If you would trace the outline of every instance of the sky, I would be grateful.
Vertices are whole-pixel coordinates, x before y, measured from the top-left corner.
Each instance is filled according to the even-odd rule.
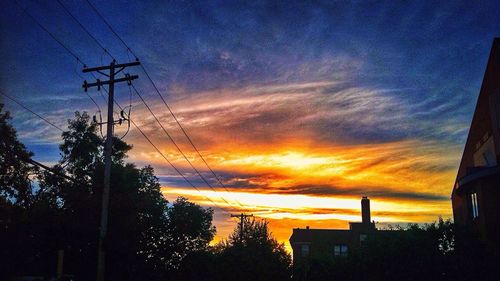
[[[493,38],[500,36],[500,3],[495,1],[204,1],[105,1],[91,0],[138,57],[200,152],[224,185],[220,186],[186,139],[140,68],[127,68],[128,73],[140,75],[134,84],[188,158],[216,189],[209,189],[177,151],[137,96],[125,84],[116,86],[116,98],[122,106],[131,106],[131,116],[163,153],[199,190],[189,186],[133,127],[124,139],[134,146],[127,160],[140,166],[153,165],[161,183],[163,193],[170,202],[180,195],[215,211],[216,241],[226,237],[237,223],[228,214],[246,212],[268,220],[272,231],[279,241],[286,242],[295,227],[330,228],[348,228],[348,221],[360,221],[360,196],[370,196],[372,205],[372,217],[379,225],[430,222],[452,216],[450,194],[480,87]],[[81,88],[83,80],[92,81],[94,77],[81,73],[82,66],[22,11],[23,7],[88,66],[108,65],[111,59],[55,1],[7,0],[0,12],[0,89],[64,129],[76,110],[96,114],[97,108]],[[50,164],[59,161],[60,133],[10,101],[3,99],[20,139],[35,153],[34,159]],[[134,61],[134,55],[127,50],[83,0],[61,0],[118,62]],[[97,89],[87,92],[104,111],[105,103]],[[118,136],[127,131],[124,125],[116,128]]]

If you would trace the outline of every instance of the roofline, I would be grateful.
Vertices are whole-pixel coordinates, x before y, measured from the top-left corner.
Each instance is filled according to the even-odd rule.
[[[493,40],[488,58],[486,67],[484,71],[483,77],[479,93],[476,101],[476,105],[475,105],[473,114],[469,124],[469,129],[467,137],[462,151],[460,163],[457,168],[455,180],[452,189],[452,194],[455,190],[459,179],[458,174],[463,164],[465,151],[468,143],[471,136],[471,128],[473,123],[476,116],[476,112],[478,108],[479,102],[479,98],[483,92],[484,86],[485,88],[485,83],[486,75],[488,71],[488,67],[494,51],[494,47],[498,44],[500,45],[500,37],[494,37]]]

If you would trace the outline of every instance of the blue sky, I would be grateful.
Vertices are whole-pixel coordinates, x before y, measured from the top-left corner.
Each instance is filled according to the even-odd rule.
[[[434,202],[438,197],[449,209],[448,196],[475,105],[493,38],[500,36],[500,3],[496,1],[313,1],[99,1],[93,2],[139,57],[200,148],[232,189],[260,193],[357,196],[364,192],[380,197]],[[97,110],[81,89],[82,80],[91,78],[78,72],[81,66],[31,20],[13,1],[8,0],[0,13],[0,89],[61,126],[78,110],[93,113]],[[19,1],[22,5],[90,66],[110,63],[110,59],[61,8],[56,1]],[[353,163],[362,158],[355,148],[377,155],[356,167],[356,176],[374,167],[396,165],[400,178],[386,178],[390,172],[385,170],[377,179],[352,180],[354,175],[326,178],[322,175],[311,176],[308,180],[293,178],[281,169],[282,155],[313,166],[325,160],[333,172],[342,165],[330,162]],[[35,158],[48,162],[58,161],[57,145],[60,134],[9,101],[4,101],[22,140],[35,152]],[[133,58],[92,11],[84,0],[62,1],[121,63]],[[181,188],[185,186],[135,131],[125,139],[134,145],[130,160],[140,164],[153,164],[166,186]],[[139,74],[137,85],[187,153],[193,153],[172,122],[141,69],[131,69],[130,74]],[[137,98],[133,96],[133,116],[190,177],[195,177],[177,157]],[[127,86],[117,87],[117,100],[127,105],[130,96]],[[428,180],[422,180],[415,170],[430,175]],[[91,94],[104,108],[104,103],[94,90]],[[444,214],[432,209],[426,218]],[[249,165],[259,161],[260,167]]]
[[[210,90],[280,82],[288,83],[349,77],[347,84],[365,87],[391,89],[395,98],[412,105],[412,117],[419,119],[440,119],[467,124],[471,116],[492,39],[497,33],[499,8],[495,1],[474,3],[420,1],[408,2],[356,1],[352,3],[329,1],[313,4],[299,2],[275,3],[271,1],[172,2],[166,5],[161,1],[142,3],[122,1],[100,1],[95,3],[140,57],[163,89],[178,87],[190,93]],[[75,109],[89,106],[79,87],[81,79],[74,73],[78,65],[58,45],[29,19],[13,1],[7,1],[8,8],[2,11],[1,80],[3,90],[21,98],[35,108],[43,104],[40,110]],[[96,65],[110,60],[63,10],[55,1],[20,1],[24,6],[73,50],[89,65]],[[84,1],[64,1],[69,8],[119,60],[127,60],[125,49],[95,15]],[[359,134],[355,137],[368,140],[392,138],[410,134],[437,134],[421,129]],[[465,134],[462,130],[459,135],[453,135],[452,139],[462,142]],[[176,100],[177,96],[166,91],[170,100]],[[146,80],[139,81],[149,91]]]

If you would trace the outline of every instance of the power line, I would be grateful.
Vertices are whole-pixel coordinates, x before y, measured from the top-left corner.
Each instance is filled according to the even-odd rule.
[[[178,145],[159,120],[158,118],[151,109],[142,96],[136,88],[134,84],[131,85],[137,95],[157,122],[163,131],[169,139],[174,145],[177,149],[178,151],[189,164],[191,167],[199,176],[209,187],[211,189],[215,192],[217,192],[215,189],[199,171],[192,163]],[[220,198],[226,203],[230,205],[232,205],[232,204],[222,197]]]
[[[71,181],[76,182],[76,179],[73,178],[69,176],[59,172],[43,164],[28,157],[25,157],[20,155],[15,152],[12,152],[22,161],[39,167],[52,173],[52,174],[60,176]],[[34,115],[52,126],[60,131],[63,131],[60,127],[54,124],[24,105],[23,105],[13,98],[6,94],[2,91],[0,91],[0,94],[8,98]]]
[[[151,109],[149,107],[135,87],[136,86],[132,85],[133,89],[140,98],[145,105],[156,120],[163,130],[167,135],[177,149],[183,156],[188,163],[210,188],[216,191],[210,184],[193,165],[179,147],[170,135],[165,129]],[[60,0],[56,0],[60,5],[79,25],[99,46],[114,59],[114,58],[106,49],[90,32],[67,8]],[[87,2],[96,13],[110,29],[121,41],[125,46],[126,44],[118,35],[111,26],[99,12],[91,2],[87,1]],[[98,104],[89,96],[89,97],[95,105],[99,108]],[[131,49],[127,46],[128,50],[135,56]],[[225,198],[220,198],[228,204],[231,204],[224,199]],[[119,106],[122,111],[124,109],[120,106]]]
[[[226,192],[229,192],[226,187],[220,180],[213,170],[209,165],[200,152],[181,124],[178,120],[176,116],[173,112],[168,104],[161,94],[159,90],[150,76],[143,65],[141,65],[141,67],[149,80],[151,82],[155,89],[158,95],[161,99],[163,103],[166,107],[173,118],[191,145],[197,153],[204,163],[214,176],[218,183],[224,188]],[[242,208],[243,206],[240,202],[237,202]]]
[[[226,192],[230,192],[227,188],[216,174],[202,155],[201,153],[187,133],[186,131],[177,118],[166,101],[161,94],[158,88],[142,63],[140,66],[155,89],[164,104],[187,139],[198,155],[215,178],[218,183],[223,187]],[[133,52],[129,46],[114,29],[104,17],[92,3],[88,0],[86,1],[92,9],[101,19],[108,27],[111,31],[121,42],[127,49],[128,52],[129,50],[138,60],[138,56]],[[239,202],[237,202],[242,208],[244,206]]]
[[[68,47],[44,26],[34,17],[27,11],[27,8],[23,8],[17,0],[15,0],[16,2],[23,11],[26,14],[43,30],[72,56],[80,63],[82,64],[85,69],[86,64]],[[135,57],[135,55],[133,52],[112,28],[106,20],[100,14],[94,6],[87,0],[87,2],[112,31],[128,49]],[[150,140],[135,123],[129,118],[134,125],[155,149],[161,154],[163,158],[167,159]],[[202,192],[189,181],[169,160],[168,162],[181,176],[189,184],[202,194]],[[23,106],[23,107],[39,117],[43,120],[57,128],[62,131],[64,131],[44,118],[40,116],[34,112]],[[205,198],[211,202],[217,207],[224,211],[224,212],[229,213],[223,208],[219,206],[214,201],[209,198],[205,196]],[[124,109],[115,101],[113,102],[122,110]],[[106,98],[100,93],[102,98],[107,102]],[[91,100],[97,105],[93,99],[88,95]],[[94,74],[92,72],[92,77],[96,78]],[[15,102],[22,106],[21,104],[16,101]],[[107,91],[105,87],[102,88]],[[225,203],[228,201],[224,199]]]
[[[0,91],[0,94],[6,97],[20,106],[48,124],[62,132],[64,132],[64,130],[60,127],[56,125],[42,116],[38,114],[29,108],[18,101],[12,97],[6,94],[2,91]]]
[[[80,59],[78,55],[74,52],[60,40],[42,24],[30,13],[28,12],[27,7],[24,9],[18,0],[15,0],[16,3],[27,16],[32,20],[67,52],[69,54],[76,59],[77,63],[81,64],[84,68],[87,65]],[[67,10],[63,3],[58,0],[59,3],[78,24],[86,31],[88,35],[92,37],[101,48],[105,49],[91,34],[88,30],[84,28],[82,24]],[[97,108],[99,113],[101,111],[100,107],[94,99],[86,92],[86,94],[88,97]],[[18,104],[26,109],[26,110],[31,111],[30,109],[26,108],[18,102],[9,97],[11,99]],[[77,72],[75,72],[79,77],[83,79]],[[56,126],[60,131],[64,131],[62,129]],[[45,121],[54,126],[53,124],[46,120]],[[95,79],[95,75],[92,72],[92,74]],[[31,112],[34,114],[38,116],[35,112]],[[40,118],[44,119],[43,117],[39,116]]]
[[[77,183],[77,180],[74,178],[57,171],[45,165],[30,158],[26,159],[22,158],[18,158],[22,161],[39,167],[55,175],[62,177],[75,183]]]
[[[65,10],[67,14],[75,20],[78,24],[86,33],[89,37],[91,37],[98,46],[103,49],[103,51],[107,54],[114,60],[116,60],[101,43],[97,40],[95,36],[92,35],[89,31],[69,10],[60,0],[57,0],[57,1],[61,7]]]
[[[74,52],[65,45],[46,28],[33,16],[27,11],[27,8],[23,8],[21,4],[20,4],[18,0],[14,0],[17,4],[25,14],[29,16],[34,22],[52,38],[72,56],[79,62],[83,64],[84,67],[85,65]]]
[[[231,213],[229,212],[222,207],[220,206],[211,199],[203,194],[200,189],[196,187],[193,183],[182,174],[178,169],[159,149],[133,120],[130,120],[134,126],[143,136],[154,148],[162,157],[179,175],[192,187],[200,193],[208,200],[214,205],[219,208],[223,211],[229,214]],[[224,200],[226,203],[228,202]]]
[[[137,56],[125,42],[115,31],[105,18],[104,18],[95,6],[88,0],[86,0],[86,1],[92,9],[101,19],[108,27],[111,31],[121,42],[127,49],[127,51],[130,51],[136,58],[137,60]]]
[[[129,117],[128,117],[130,121],[134,126],[141,134],[162,157],[188,184],[201,194],[209,201],[215,206],[222,210],[224,212],[228,214],[230,214],[231,213],[226,210],[221,206],[220,206],[211,199],[203,194],[201,190],[194,185],[189,179],[185,177],[181,171],[171,162],[151,140],[137,124]],[[123,109],[119,103],[115,100],[114,99],[114,103],[120,110],[124,110]],[[106,88],[103,85],[102,89],[106,92],[108,92]],[[225,202],[231,206],[226,200],[221,197],[220,198]],[[105,98],[104,97],[100,91],[102,97]]]
[[[27,7],[25,8],[22,7],[18,0],[15,0],[16,4],[22,9],[25,14],[29,17],[44,31],[64,49],[69,54],[76,59],[77,63],[81,64],[85,69],[86,65],[78,56],[74,52],[60,40],[42,24],[32,15],[28,12]],[[71,16],[86,32],[90,36],[95,40],[97,44],[107,52],[107,51],[97,40],[66,8],[63,3],[58,0],[61,5]],[[86,92],[85,92],[88,97],[91,101],[97,108],[100,115],[101,109],[97,102]],[[79,77],[83,79],[83,77],[77,72],[75,72]],[[97,77],[92,73],[93,78]],[[64,130],[58,128],[62,131]],[[35,114],[37,113],[32,112]],[[104,101],[107,102],[107,100]],[[110,55],[112,58],[111,54]]]
[[[188,163],[192,168],[209,187],[211,189],[215,192],[217,191],[190,161],[161,123],[140,94],[132,83],[132,87],[138,96],[160,126],[163,131]],[[65,6],[60,0],[57,0],[58,2],[63,8],[80,26],[98,45],[114,59],[114,58],[100,43],[85,27]],[[109,28],[116,37],[127,47],[127,51],[130,51],[133,55],[137,57],[126,43],[121,38],[114,30],[111,26],[106,20],[100,13],[96,7],[89,1],[87,2],[95,12]],[[230,205],[233,205],[222,197],[221,198],[224,202]],[[143,67],[143,69],[151,82],[153,82],[149,76]],[[220,182],[213,170],[209,168],[215,176],[217,180]],[[173,116],[173,114],[169,107],[169,110]],[[181,127],[181,128],[185,134],[185,130]],[[189,140],[194,147],[194,145],[190,139]],[[207,166],[207,162],[203,159],[203,160]],[[243,207],[239,202],[237,203]],[[200,156],[202,155],[197,151]]]

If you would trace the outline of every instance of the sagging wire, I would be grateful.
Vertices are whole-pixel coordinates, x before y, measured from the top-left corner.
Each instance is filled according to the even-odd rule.
[[[128,81],[129,95],[129,105],[123,109],[122,109],[120,113],[122,118],[128,123],[127,126],[127,130],[124,135],[119,139],[121,139],[125,138],[125,136],[129,133],[131,124],[130,119],[132,104],[132,98],[131,81]],[[125,117],[125,112],[127,109],[128,107],[128,111]]]
[[[119,137],[122,139],[129,133],[131,125],[131,119],[130,119],[132,104],[132,92],[130,88],[131,84],[131,81],[128,81],[129,91],[129,105],[125,107],[120,107],[120,112],[114,110],[113,115],[118,116],[114,118],[113,124],[122,125],[126,120],[127,124],[127,129],[123,136]],[[102,125],[107,124],[107,122],[103,122],[100,113],[99,116],[100,118],[99,123],[94,115],[93,122],[100,126],[101,136],[105,136],[102,132]],[[103,99],[106,100],[101,91],[101,87],[105,92],[109,92],[104,86],[98,87],[98,91]],[[125,76],[130,78],[130,74],[126,73]],[[114,135],[114,125],[112,129],[113,130],[112,134]]]
[[[128,48],[127,47],[126,53],[129,63],[131,60],[129,55],[129,51],[130,52],[132,51]],[[137,61],[137,58],[136,59]]]
[[[102,138],[104,138],[104,136],[102,128],[102,116],[100,108],[93,116],[93,118],[92,122],[97,125],[99,126],[99,131]],[[98,121],[96,116],[98,113],[99,119],[99,121]],[[93,100],[90,96],[90,95],[86,94],[92,99]]]

